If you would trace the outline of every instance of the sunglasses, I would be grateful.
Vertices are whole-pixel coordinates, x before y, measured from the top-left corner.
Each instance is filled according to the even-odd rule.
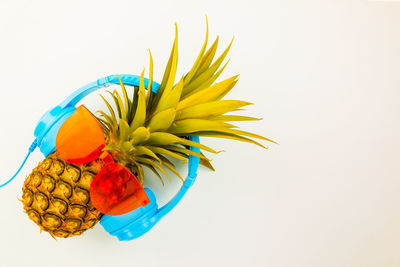
[[[122,165],[114,161],[113,157],[109,152],[104,150],[106,143],[105,137],[102,129],[96,118],[85,106],[81,105],[75,111],[62,125],[57,134],[56,141],[56,153],[64,160],[69,163],[77,165],[92,164],[99,161],[103,166],[94,178],[90,187],[90,194],[91,200],[95,208],[104,214],[115,216],[125,214],[143,206],[147,205],[150,201],[144,189],[137,178],[132,172]]]

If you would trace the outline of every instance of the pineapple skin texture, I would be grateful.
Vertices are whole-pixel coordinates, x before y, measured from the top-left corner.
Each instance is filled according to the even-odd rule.
[[[92,181],[96,175],[105,164],[99,159],[89,164],[79,166],[70,164],[59,158],[54,152],[41,162],[38,165],[25,180],[22,190],[23,191],[22,200],[25,212],[29,217],[33,221],[43,230],[49,232],[52,237],[59,237],[66,238],[80,235],[85,231],[93,227],[101,219],[102,215],[91,203],[89,189]]]

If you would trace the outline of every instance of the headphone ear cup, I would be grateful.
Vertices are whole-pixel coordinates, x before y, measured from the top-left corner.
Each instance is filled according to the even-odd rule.
[[[103,227],[110,235],[115,236],[121,241],[129,241],[139,237],[143,235],[149,231],[159,220],[156,215],[158,211],[158,207],[154,193],[148,188],[144,188],[145,191],[150,202],[150,203],[145,206],[136,209],[126,214],[115,216],[103,215],[100,221],[100,223]]]

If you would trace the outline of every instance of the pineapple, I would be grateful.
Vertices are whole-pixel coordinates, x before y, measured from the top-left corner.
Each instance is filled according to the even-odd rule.
[[[126,167],[135,174],[142,184],[147,177],[144,177],[144,167],[150,169],[164,185],[163,175],[170,179],[166,169],[173,173],[183,181],[182,177],[176,169],[172,159],[185,163],[190,155],[199,157],[201,164],[214,171],[209,159],[202,153],[197,153],[189,149],[189,146],[197,147],[206,152],[219,153],[208,146],[187,140],[189,136],[199,136],[229,139],[251,143],[267,148],[253,139],[274,142],[262,136],[237,129],[231,121],[252,121],[261,119],[244,116],[226,114],[251,104],[245,101],[221,99],[236,85],[238,76],[234,76],[217,83],[214,83],[228,64],[222,65],[232,43],[228,46],[218,58],[214,60],[218,44],[218,36],[208,50],[208,22],[205,41],[197,58],[190,71],[175,83],[178,57],[178,32],[175,24],[175,39],[162,81],[157,93],[152,93],[153,69],[153,59],[150,51],[149,83],[147,93],[144,84],[144,69],[141,75],[139,87],[135,87],[131,98],[120,80],[122,95],[117,91],[109,92],[113,105],[102,96],[108,108],[108,112],[98,111],[98,119],[106,138],[106,145],[103,151],[108,151],[116,162]],[[79,235],[98,222],[102,214],[93,207],[89,197],[90,183],[103,164],[100,160],[81,166],[72,165],[60,159],[56,151],[36,167],[26,180],[23,189],[23,198],[24,208],[29,217],[44,230],[57,237],[67,237]]]
[[[103,167],[103,162],[99,160],[87,165],[78,166],[69,164],[61,159],[54,153],[40,163],[25,180],[23,187],[23,202],[25,211],[31,220],[32,220],[43,230],[47,231],[54,237],[68,237],[82,234],[86,230],[94,226],[100,219],[102,215],[99,211],[95,209],[90,200],[89,192],[90,184],[96,174]]]

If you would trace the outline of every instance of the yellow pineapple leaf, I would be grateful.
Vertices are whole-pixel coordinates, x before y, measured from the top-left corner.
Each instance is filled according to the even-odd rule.
[[[183,120],[175,121],[172,126],[168,129],[168,132],[179,135],[184,135],[188,133],[191,133],[201,131],[213,131],[221,129],[235,128],[237,126],[235,126],[231,124],[220,121],[212,121],[204,119],[185,119]]]
[[[238,135],[228,133],[218,132],[208,131],[204,131],[206,132],[198,132],[190,134],[188,135],[207,137],[217,138],[228,139],[245,142],[251,143],[259,146],[265,149],[267,149],[268,148],[258,142],[249,138],[248,138]]]
[[[143,164],[147,164],[154,167],[160,171],[170,180],[170,178],[168,174],[165,171],[159,164],[154,161],[147,158],[142,157],[138,157],[137,156],[136,161]]]
[[[207,46],[208,40],[208,32],[209,34],[208,27],[208,20],[206,17],[206,34],[204,43],[196,60],[190,71],[187,74],[184,79],[184,83],[188,85],[199,68],[204,54]]]
[[[120,119],[119,122],[119,130],[120,140],[123,141],[128,140],[129,132],[129,126],[125,119]]]
[[[135,114],[135,116],[130,126],[131,133],[133,131],[144,124],[146,116],[146,102],[145,104],[146,98],[145,94],[144,79],[144,69],[141,74],[140,81],[139,89],[138,91],[137,108]]]
[[[236,135],[244,136],[254,138],[263,140],[277,144],[279,144],[278,143],[270,139],[263,137],[263,136],[248,132],[240,130],[234,129],[222,129],[222,131],[226,133],[230,133]]]
[[[171,163],[168,159],[161,155],[159,155],[162,160],[162,165],[166,167],[181,179],[182,182],[184,182],[184,180],[177,170],[176,171],[175,167],[172,162]]]
[[[108,101],[101,95],[99,96],[102,98],[106,105],[111,115],[113,127],[114,125],[116,128],[117,124],[117,119],[115,115],[114,111]]]
[[[211,101],[215,101],[219,96],[230,91],[236,83],[237,80],[236,80],[238,76],[234,76],[232,77],[227,79],[221,82],[215,84],[205,89],[187,97],[178,103],[177,107],[177,111],[191,106]]]
[[[196,77],[197,76],[207,70],[211,64],[213,60],[217,50],[219,40],[219,36],[218,35],[214,42],[208,50],[204,56],[196,73]]]
[[[104,119],[97,117],[96,118],[101,124],[109,126],[108,125],[108,121]]]
[[[215,171],[214,167],[212,165],[210,162],[211,161],[205,160],[201,158],[199,163],[209,169],[213,171]]]
[[[180,141],[180,138],[174,135],[169,133],[159,132],[154,132],[150,134],[150,138],[146,141],[146,144],[150,145],[161,146],[177,143]]]
[[[115,151],[120,152],[121,150],[121,146],[117,145],[119,144],[114,143],[110,143],[106,145],[103,149],[103,151]]]
[[[253,121],[262,120],[262,118],[255,118],[246,116],[232,115],[219,115],[221,116],[216,116],[208,119],[213,120],[230,121]]]
[[[220,151],[218,152],[202,144],[200,144],[196,142],[182,138],[181,139],[180,144],[193,147],[196,147],[209,152],[216,154],[217,154],[223,151]]]
[[[245,137],[248,137],[255,138],[271,142],[277,144],[279,144],[272,140],[259,135],[248,132],[243,131],[234,129],[221,129],[223,128],[216,130],[213,131],[195,132],[186,135],[191,136],[189,135],[198,136],[196,135],[201,136],[218,137],[225,138],[221,136],[236,136],[234,137],[249,139]],[[261,146],[264,147],[255,141],[251,139],[250,138],[252,144],[253,143]],[[235,139],[233,138],[228,138],[231,139]]]
[[[132,111],[130,115],[130,120],[129,118],[130,125],[131,125],[136,114],[137,107],[138,105],[138,101],[139,87],[135,86],[133,91],[132,104]]]
[[[161,99],[160,100],[156,109],[154,112],[154,113],[158,113],[167,109],[172,108],[176,108],[177,105],[181,97],[182,90],[183,86],[183,76],[180,81],[177,84],[171,91],[170,93]]]
[[[149,79],[147,91],[146,102],[146,106],[149,105],[150,97],[152,95],[152,91],[153,75],[153,60],[152,55],[150,50],[148,50],[149,52],[150,61],[149,72]]]
[[[129,98],[128,98],[126,89],[122,81],[118,75],[116,75],[118,79],[119,80],[123,95],[125,105],[122,105],[122,100],[121,102],[121,106],[125,108],[121,109],[121,113],[124,115],[120,118],[126,119],[125,120],[129,119],[127,117],[127,113],[128,115],[130,111],[129,109],[130,105],[129,102]],[[122,112],[123,109],[125,110],[125,112]],[[119,95],[118,96],[119,98]]]
[[[136,145],[141,144],[147,141],[150,137],[150,133],[148,129],[142,126],[142,127],[137,128],[130,136],[131,141],[133,145]]]
[[[184,84],[184,80],[183,76],[167,97],[165,102],[168,104],[164,105],[164,109],[171,107],[176,108],[177,104],[178,104],[181,97]]]
[[[201,159],[207,160],[209,159],[205,157],[204,154],[200,153],[200,154],[196,152],[189,149],[183,148],[185,147],[180,147],[173,145],[167,145],[169,146],[165,146],[164,148],[170,151],[178,152],[178,153],[186,155],[190,155],[198,157]]]
[[[213,73],[215,73],[222,63],[227,55],[233,43],[234,39],[233,37],[230,43],[226,49],[224,51],[218,58],[209,68],[209,69],[203,72],[203,74],[209,71],[213,70],[212,74]],[[200,76],[199,79],[201,76],[200,74]]]
[[[169,93],[173,86],[174,85],[177,67],[178,55],[178,30],[176,22],[175,25],[175,38],[173,46],[173,49],[171,53],[171,66],[167,81],[164,90],[162,91],[161,98],[164,94],[165,93]]]
[[[155,159],[156,160],[160,162],[162,162],[161,161],[153,151],[145,146],[137,146],[136,148],[135,155],[140,156],[145,155]]]
[[[148,145],[159,146],[163,146],[173,144],[179,144],[196,147],[212,153],[219,153],[206,146],[193,141],[182,138],[180,138],[175,135],[170,133],[160,132],[155,132],[150,134],[150,137],[146,143]]]
[[[216,101],[208,102],[189,107],[182,109],[177,112],[175,120],[179,120],[191,118],[206,118],[224,114],[228,112],[233,111],[243,106],[252,105],[252,103],[236,100],[224,100],[222,101]]]
[[[158,156],[160,157],[162,161],[164,161],[168,163],[175,168],[175,164],[170,161],[167,157],[160,154]],[[161,166],[163,165],[162,163]]]
[[[100,110],[98,111],[97,111],[105,120],[108,127],[110,128],[112,127],[114,123],[111,117],[104,112]]]
[[[110,95],[114,101],[117,111],[118,115],[118,118],[121,118],[122,115],[121,110],[117,97],[114,95],[115,91],[114,92],[106,91],[106,92],[110,94]]]
[[[144,164],[142,165],[148,168],[158,177],[161,182],[163,186],[165,185],[163,180],[161,176],[156,169],[152,166],[147,164]]]
[[[184,88],[186,92],[186,93],[184,96],[184,98],[191,95],[208,87],[212,85],[224,70],[230,61],[229,59],[219,71],[214,74],[208,79],[205,81],[201,83],[192,83]]]
[[[222,63],[226,56],[233,42],[233,38],[231,42],[229,45],[226,49],[216,61],[207,69],[197,77],[195,78],[197,79],[193,79],[193,87],[191,88],[196,88],[200,86],[200,85],[204,83],[211,78],[218,69]],[[190,89],[187,89],[183,92],[185,92],[185,96],[189,91],[190,93]]]
[[[162,81],[160,86],[160,90],[162,90],[166,85],[168,81],[171,70],[173,68],[172,64],[173,65],[174,58],[175,48],[177,44],[177,36],[178,34],[177,29],[177,25],[175,22],[175,37],[172,50],[166,67],[164,73]]]
[[[169,128],[173,122],[175,118],[176,111],[173,107],[169,109],[165,110],[158,113],[153,116],[148,125],[148,128],[150,132],[163,131]]]
[[[182,161],[186,163],[186,159],[180,155],[169,150],[161,147],[149,146],[148,145],[148,149],[149,149],[153,152],[159,154],[167,155],[173,157]]]
[[[229,93],[231,89],[235,86],[238,81],[238,79],[236,80],[232,83],[230,88],[227,90],[226,90],[220,95],[215,99],[217,100],[221,100],[224,96],[225,98],[225,95]],[[239,109],[237,110],[241,110],[243,109]]]
[[[231,134],[239,136],[244,136],[259,139],[263,140],[277,144],[279,144],[272,140],[256,134],[244,131],[235,129],[221,128],[220,129],[210,130],[213,131],[218,132],[221,134]],[[199,135],[201,133],[200,131]]]
[[[119,142],[120,151],[124,153],[131,153],[136,150],[133,146],[129,141]]]
[[[213,171],[215,171],[214,167],[211,164],[209,159],[207,159],[203,153],[199,153],[201,154],[198,154],[200,158],[199,164],[200,164]],[[184,158],[189,159],[189,155],[184,153],[178,152],[176,153],[178,153],[184,157]],[[193,155],[196,156],[198,155]],[[190,149],[189,151],[191,151]]]
[[[175,79],[177,64],[178,50],[177,52],[178,46],[178,32],[177,25],[175,22],[175,38],[173,46],[169,60],[166,68],[164,74],[163,79],[156,95],[155,96],[155,101],[151,104],[154,105],[156,109],[159,101],[172,90]]]
[[[99,123],[99,124],[106,136],[109,136],[110,134],[110,130],[109,123],[105,120],[98,117],[96,117],[96,118]]]
[[[140,183],[143,184],[144,182],[144,172],[142,166],[139,164],[135,164],[135,165],[137,168],[138,172],[137,172]]]

